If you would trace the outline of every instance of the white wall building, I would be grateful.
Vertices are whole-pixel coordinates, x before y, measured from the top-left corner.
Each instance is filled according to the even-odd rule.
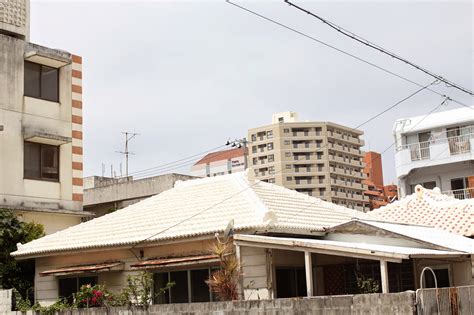
[[[25,221],[32,221],[43,224],[47,234],[78,224],[86,214],[82,211],[83,189],[82,98],[82,58],[64,51],[29,43],[29,0],[24,0],[0,1],[0,209],[10,209]]]
[[[247,148],[235,148],[227,150],[213,152],[206,155],[192,166],[191,171],[191,176],[204,177],[210,177],[234,173],[244,171],[247,167]]]
[[[430,189],[437,187],[443,192],[454,196],[459,199],[474,198],[474,107],[466,108],[466,107],[437,113],[426,116],[421,116],[399,119],[394,124],[393,131],[396,143],[396,172],[401,198],[414,192],[414,187],[418,184]]]

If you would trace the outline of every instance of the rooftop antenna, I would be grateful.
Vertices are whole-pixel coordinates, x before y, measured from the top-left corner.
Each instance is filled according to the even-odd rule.
[[[102,177],[106,176],[105,175],[105,165],[106,164],[102,163]]]
[[[129,162],[128,164],[129,159],[129,155],[134,155],[134,153],[129,151],[128,149],[128,145],[129,141],[133,139],[136,136],[140,134],[136,133],[131,133],[126,131],[121,133],[125,135],[125,150],[123,151],[116,151],[117,153],[124,154],[125,156],[126,161],[125,170],[125,177],[128,177],[128,168]]]

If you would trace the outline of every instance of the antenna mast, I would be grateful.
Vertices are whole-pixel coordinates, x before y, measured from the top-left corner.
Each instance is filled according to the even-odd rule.
[[[133,139],[135,136],[140,135],[137,133],[123,132],[121,133],[125,135],[125,150],[123,151],[117,151],[117,153],[124,154],[125,156],[126,161],[125,170],[125,176],[128,177],[128,175],[129,155],[133,155],[134,153],[129,151],[128,149],[128,145],[129,141]]]

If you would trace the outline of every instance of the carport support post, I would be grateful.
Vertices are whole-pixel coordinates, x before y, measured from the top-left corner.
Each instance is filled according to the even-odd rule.
[[[312,259],[311,252],[306,251],[304,252],[305,256],[305,270],[306,280],[307,292],[307,296],[309,297],[313,296],[313,279],[312,270],[313,272],[312,263]]]
[[[380,265],[381,279],[382,289],[382,293],[389,293],[388,271],[388,268],[387,261],[383,260],[380,260]]]

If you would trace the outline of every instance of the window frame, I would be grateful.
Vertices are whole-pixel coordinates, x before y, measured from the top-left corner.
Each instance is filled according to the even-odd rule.
[[[179,272],[186,271],[186,278],[188,287],[187,290],[187,296],[188,302],[179,303],[177,304],[196,303],[206,303],[218,301],[217,297],[215,295],[209,287],[209,301],[205,302],[193,302],[192,299],[193,298],[192,293],[192,285],[191,272],[195,270],[208,270],[208,276],[210,277],[212,273],[220,268],[219,266],[214,266],[200,267],[196,266],[195,268],[184,269],[172,270],[157,270],[153,271],[153,275],[157,274],[161,274],[166,273],[168,276],[168,281],[172,280],[171,279],[171,273],[175,272]],[[171,290],[167,290],[165,294],[169,295],[168,296],[168,303],[156,303],[154,298],[151,305],[158,305],[175,304],[177,303],[172,301],[172,295]],[[153,292],[155,292],[156,287],[153,287]]]
[[[61,166],[60,161],[60,146],[56,146],[48,144],[40,143],[38,142],[24,141],[23,150],[23,179],[34,180],[53,182],[60,182],[60,170]],[[39,170],[40,176],[38,177],[31,176],[27,176],[25,170],[26,151],[25,148],[27,143],[39,146]],[[43,147],[52,147],[56,149],[57,159],[57,178],[53,178],[43,177],[43,167],[42,163],[43,155]]]
[[[60,103],[60,69],[58,68],[53,67],[25,60],[24,59],[23,85],[23,94],[24,96],[42,100],[56,103]],[[26,89],[26,75],[25,70],[26,66],[24,65],[28,64],[26,63],[35,65],[39,67],[39,96],[28,95],[25,93]],[[57,91],[55,97],[55,99],[50,99],[43,96],[43,68],[45,67],[56,70],[57,72],[56,81]]]

